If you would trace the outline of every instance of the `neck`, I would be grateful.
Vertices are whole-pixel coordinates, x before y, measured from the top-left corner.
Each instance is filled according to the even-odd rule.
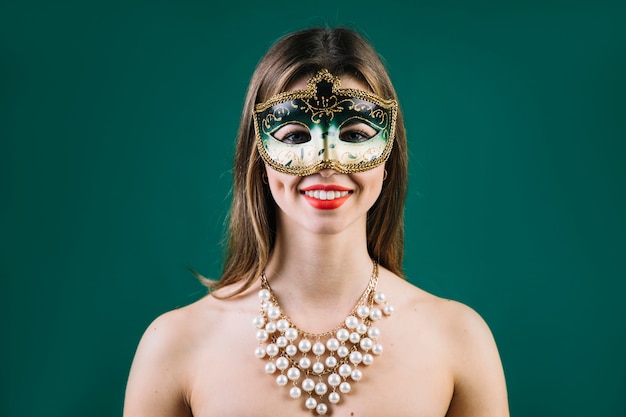
[[[321,234],[301,233],[296,234],[286,233],[277,233],[277,238],[266,271],[267,278],[283,309],[295,321],[312,330],[326,330],[348,314],[367,286],[373,270],[373,264],[367,250],[364,226],[360,237],[353,233]]]

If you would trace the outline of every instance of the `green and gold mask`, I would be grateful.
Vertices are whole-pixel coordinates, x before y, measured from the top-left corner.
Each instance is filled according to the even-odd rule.
[[[300,176],[309,175],[327,167],[342,173],[363,172],[384,163],[390,155],[394,139],[398,102],[381,98],[374,94],[358,89],[340,88],[340,79],[330,74],[326,69],[322,69],[307,82],[307,89],[281,93],[255,106],[254,123],[258,149],[264,161],[279,172]]]

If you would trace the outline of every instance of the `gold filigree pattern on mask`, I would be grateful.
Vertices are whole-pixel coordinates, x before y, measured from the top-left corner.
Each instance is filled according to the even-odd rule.
[[[332,75],[326,69],[322,69],[307,82],[307,89],[280,93],[255,106],[254,125],[257,138],[257,147],[264,161],[277,171],[300,176],[308,175],[325,168],[331,168],[343,173],[360,172],[370,169],[386,161],[390,155],[395,135],[395,127],[397,115],[397,101],[387,100],[367,91],[353,88],[340,88],[340,79]],[[379,133],[360,143],[350,143],[335,137],[343,126],[355,123],[365,123]],[[311,140],[305,143],[293,144],[283,143],[274,137],[273,133],[288,124],[296,124],[306,127],[312,134]]]

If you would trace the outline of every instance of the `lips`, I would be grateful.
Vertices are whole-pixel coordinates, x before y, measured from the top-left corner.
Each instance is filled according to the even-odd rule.
[[[309,204],[316,209],[327,210],[335,209],[341,207],[350,196],[352,194],[352,190],[348,188],[336,185],[328,184],[317,184],[301,189],[301,192]]]

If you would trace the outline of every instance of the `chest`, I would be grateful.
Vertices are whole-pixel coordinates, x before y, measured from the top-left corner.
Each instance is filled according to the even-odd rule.
[[[434,348],[410,335],[396,334],[392,331],[386,342],[384,351],[371,366],[361,365],[362,379],[356,382],[346,378],[350,385],[350,393],[342,393],[339,386],[333,389],[329,384],[326,394],[316,397],[316,401],[326,403],[329,410],[327,414],[335,417],[398,416],[444,417],[446,413],[453,393],[453,381],[445,363],[445,357]],[[317,414],[306,408],[305,403],[308,396],[304,390],[296,400],[290,396],[290,389],[295,385],[290,381],[282,387],[277,382],[280,371],[268,375],[265,369],[266,360],[256,358],[253,353],[257,343],[249,337],[228,338],[230,343],[214,343],[211,348],[200,351],[191,363],[196,364],[190,371],[190,401],[194,417],[224,416],[249,417],[312,416]],[[335,404],[329,403],[329,395],[333,390],[339,394],[340,400]],[[327,378],[313,376],[314,384]],[[297,384],[302,387],[302,377]]]

